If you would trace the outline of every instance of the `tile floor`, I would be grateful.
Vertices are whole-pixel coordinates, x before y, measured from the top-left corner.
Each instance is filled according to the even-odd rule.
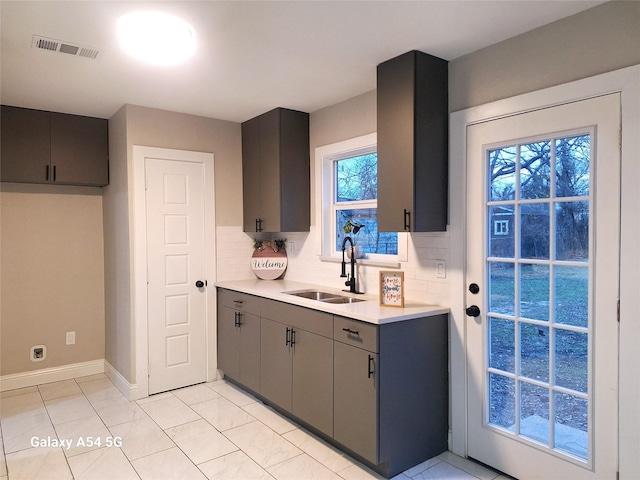
[[[98,479],[102,480],[151,479],[295,479],[375,479],[380,477],[353,459],[332,447],[225,381],[202,384],[157,395],[134,402],[127,401],[105,375],[100,374],[4,392],[0,396],[0,480],[39,479]],[[447,452],[397,476],[396,480],[431,479],[487,480],[502,478],[490,470]]]

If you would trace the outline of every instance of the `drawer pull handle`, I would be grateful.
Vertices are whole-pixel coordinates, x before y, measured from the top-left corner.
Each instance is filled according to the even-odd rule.
[[[241,300],[233,300],[233,303],[241,305],[243,304],[243,301]]]
[[[291,342],[290,337],[292,329],[291,329],[287,327],[286,330],[286,338],[285,345],[288,346],[289,346]]]
[[[353,334],[354,335],[359,336],[359,331],[352,330],[348,328],[341,329],[349,334]]]
[[[242,313],[240,312],[234,312],[235,323],[235,327],[240,327],[242,324],[241,320],[242,318]]]
[[[368,355],[368,378],[372,378],[371,377],[375,372],[375,366],[374,357],[370,355]]]

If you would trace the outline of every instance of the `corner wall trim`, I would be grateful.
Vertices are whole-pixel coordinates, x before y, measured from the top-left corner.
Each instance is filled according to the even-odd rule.
[[[101,373],[105,373],[105,359],[97,360],[31,371],[1,376],[0,379],[0,391],[5,391],[48,383]]]
[[[105,374],[121,393],[130,401],[137,400],[138,389],[137,384],[132,384],[105,359],[104,366]]]

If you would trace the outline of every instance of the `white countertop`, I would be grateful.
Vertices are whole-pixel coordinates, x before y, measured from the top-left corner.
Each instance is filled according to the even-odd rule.
[[[250,280],[226,281],[216,282],[216,286],[223,288],[292,304],[363,321],[374,324],[383,324],[449,313],[449,308],[437,305],[422,304],[417,302],[405,301],[405,308],[379,306],[378,296],[367,294],[361,295],[351,294],[338,289],[310,284],[285,280],[266,280],[254,279]],[[365,301],[343,304],[333,304],[282,293],[309,289],[340,294],[344,296],[357,297]]]

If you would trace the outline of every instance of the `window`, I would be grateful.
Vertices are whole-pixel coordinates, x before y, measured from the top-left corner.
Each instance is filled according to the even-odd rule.
[[[508,220],[497,220],[495,221],[494,222],[494,235],[508,235],[509,231],[509,224]]]
[[[326,256],[340,256],[343,242],[346,235],[352,237],[359,249],[361,255],[368,259],[386,260],[398,256],[398,233],[378,232],[377,211],[377,154],[374,134],[320,148],[316,152],[317,163],[321,163],[322,188],[322,210],[318,212],[321,216],[323,245],[322,254]],[[357,232],[346,233],[342,230],[348,220],[360,226]]]

